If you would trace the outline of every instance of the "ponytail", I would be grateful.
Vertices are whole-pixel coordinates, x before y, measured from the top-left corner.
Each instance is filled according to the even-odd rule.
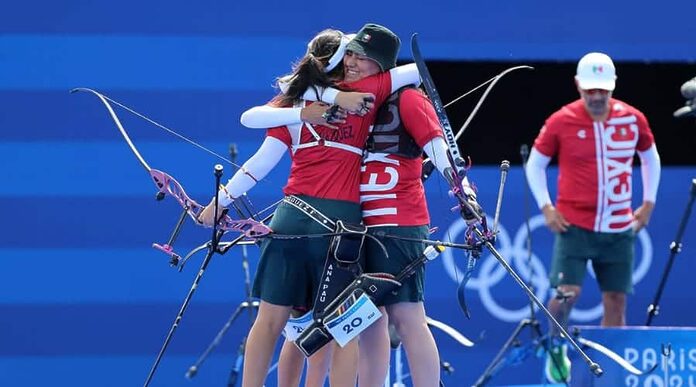
[[[328,29],[321,32],[309,43],[307,53],[293,67],[293,73],[278,78],[277,83],[283,92],[275,97],[271,102],[277,106],[291,106],[296,102],[302,99],[303,95],[308,88],[313,89],[316,95],[316,99],[320,100],[318,88],[336,87],[335,82],[343,79],[343,67],[341,63],[329,72],[325,72],[329,60],[339,47],[343,36],[340,31]]]

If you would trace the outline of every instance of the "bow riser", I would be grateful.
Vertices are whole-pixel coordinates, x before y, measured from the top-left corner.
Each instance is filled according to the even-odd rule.
[[[161,193],[174,197],[177,201],[186,211],[190,218],[194,220],[197,224],[205,227],[209,227],[202,224],[198,219],[204,207],[189,197],[180,183],[170,175],[159,170],[151,169],[150,174],[153,180]],[[267,226],[253,219],[245,219],[237,220],[233,219],[227,215],[223,215],[218,222],[218,230],[242,232],[247,236],[251,238],[264,236],[273,231]]]

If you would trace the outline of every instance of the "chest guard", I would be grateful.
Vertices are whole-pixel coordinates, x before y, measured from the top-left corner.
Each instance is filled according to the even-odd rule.
[[[405,128],[401,119],[399,108],[399,99],[402,92],[408,88],[413,88],[413,86],[406,86],[393,93],[377,112],[374,126],[367,141],[366,148],[368,152],[392,154],[411,159],[419,158],[422,154],[422,150],[408,133]]]

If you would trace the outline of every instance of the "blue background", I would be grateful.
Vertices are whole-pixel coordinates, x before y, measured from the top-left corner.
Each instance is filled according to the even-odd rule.
[[[563,4],[549,1],[520,1],[507,4],[436,1],[425,4],[414,1],[371,3],[365,11],[341,3],[306,5],[307,10],[279,1],[249,2],[92,2],[72,0],[59,2],[31,1],[3,5],[0,19],[0,196],[5,203],[0,236],[0,385],[7,386],[130,386],[142,383],[196,273],[200,255],[181,274],[168,267],[166,257],[148,246],[166,240],[180,210],[174,201],[154,202],[154,188],[95,97],[84,94],[70,95],[67,90],[80,86],[95,88],[225,156],[230,142],[238,144],[240,162],[250,156],[262,140],[262,132],[243,129],[238,123],[239,114],[248,107],[265,102],[273,95],[273,78],[287,71],[291,61],[303,54],[307,39],[326,26],[352,31],[368,21],[383,22],[403,37],[419,31],[427,59],[517,61],[527,60],[573,61],[588,50],[609,50],[617,60],[693,63],[696,58],[693,21],[696,3],[689,1],[664,2],[658,7],[624,1]],[[508,275],[481,271],[492,258],[484,255],[469,295],[473,317],[466,321],[455,302],[456,278],[444,263],[463,265],[464,257],[455,253],[431,264],[428,269],[427,310],[430,316],[450,324],[476,342],[475,348],[463,348],[438,331],[435,335],[443,358],[455,367],[455,374],[443,376],[446,385],[468,385],[477,377],[525,312],[526,297]],[[182,377],[244,296],[240,248],[213,259],[154,380],[155,385],[224,385],[238,344],[249,323],[240,318],[192,382]],[[629,300],[628,324],[643,324],[689,195],[689,187],[696,171],[693,165],[665,168],[649,235],[651,250],[646,271]],[[212,195],[212,165],[219,161],[121,110],[117,112],[151,166],[170,172],[187,188],[189,195],[203,202]],[[675,262],[655,325],[688,326],[695,322],[689,282],[695,269],[692,220],[684,235],[685,248]],[[514,240],[528,215],[539,215],[529,201],[521,170],[515,165],[509,173],[502,210],[503,234]],[[451,205],[441,178],[432,178],[427,187],[436,239],[444,239],[457,218],[446,209]],[[543,277],[550,261],[551,234],[542,225],[532,232],[533,253],[541,267],[532,278],[543,300],[547,299]],[[288,159],[249,194],[257,209],[279,200],[288,166]],[[471,173],[486,209],[493,213],[499,177],[496,166],[476,166]],[[541,382],[541,360],[529,359],[520,367],[496,376],[493,381],[501,385]],[[179,239],[179,253],[205,242],[209,232],[189,224]],[[500,251],[525,275],[526,250],[502,237]],[[576,314],[595,308],[599,295],[590,278]],[[501,310],[516,311],[506,317],[481,299],[486,287]],[[247,249],[253,269],[258,258],[256,248]],[[591,315],[572,322],[597,324]],[[640,183],[636,179],[634,197],[641,198]],[[411,57],[406,44],[400,58]],[[638,244],[638,258],[646,246]]]

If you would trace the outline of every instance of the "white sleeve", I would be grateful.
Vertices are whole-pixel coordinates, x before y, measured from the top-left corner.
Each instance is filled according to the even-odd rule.
[[[324,88],[322,87],[311,87],[310,85],[304,93],[302,99],[309,101],[320,101],[324,102],[328,104],[335,104],[336,97],[341,91],[335,88],[331,87]]]
[[[449,148],[443,137],[435,137],[424,145],[423,149],[426,154],[433,164],[444,177],[445,175],[445,169],[451,166],[449,160]],[[464,187],[469,187],[470,185],[467,177],[465,175],[463,182]],[[476,196],[472,189],[471,191],[465,191]]]
[[[440,173],[444,175],[444,169],[450,166],[448,153],[449,149],[443,137],[434,138],[424,145],[423,149],[427,156],[433,163]]]
[[[533,147],[528,158],[525,170],[528,183],[532,193],[538,205],[539,210],[548,204],[552,204],[548,189],[546,169],[550,162],[551,157],[545,155],[538,151]]]
[[[330,104],[335,104],[335,99],[338,94],[341,91],[332,87],[325,88],[321,87],[313,87],[309,86],[303,94],[302,99],[309,101],[320,101]],[[289,88],[289,82],[281,80],[277,83],[282,93],[285,94]]]
[[[411,84],[417,86],[421,83],[419,72],[415,63],[399,66],[389,70],[391,77],[391,91],[392,93],[400,88]],[[336,98],[341,91],[335,88],[331,87],[324,88],[320,87],[308,87],[303,96],[303,100],[316,101],[320,100],[328,104],[335,104]]]
[[[233,199],[238,197],[245,193],[254,186],[257,182],[265,177],[278,163],[287,150],[287,145],[275,137],[267,136],[262,144],[255,154],[248,160],[244,164],[232,177],[218,195],[218,203],[223,206],[227,206],[231,204]]]
[[[421,84],[420,75],[417,68],[415,63],[399,66],[389,70],[391,75],[391,92],[394,92],[402,87],[409,85],[413,85],[417,86]]]
[[[264,129],[279,126],[297,124],[301,123],[301,112],[302,108],[298,107],[286,108],[275,107],[267,105],[256,106],[249,109],[242,113],[240,120],[241,124],[249,128],[259,128]]]
[[[642,152],[638,152],[641,163],[641,172],[643,188],[643,201],[649,201],[655,204],[661,171],[661,165],[660,158],[654,143],[650,148]]]
[[[417,67],[414,63],[410,64],[399,66],[389,70],[391,77],[391,92],[394,92],[400,88],[411,84],[416,86],[420,85],[421,81]],[[324,88],[316,87],[316,91],[311,87],[304,92],[303,99],[311,101],[317,101],[319,96],[320,100],[328,104],[335,104],[336,98],[341,91],[332,87]]]

